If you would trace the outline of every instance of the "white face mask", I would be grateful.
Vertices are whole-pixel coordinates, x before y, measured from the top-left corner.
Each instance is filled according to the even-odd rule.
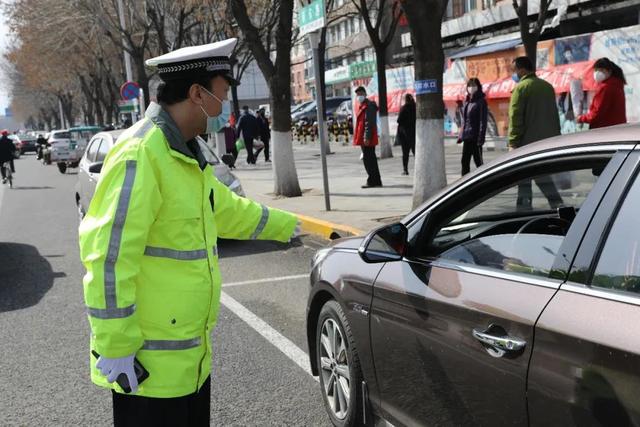
[[[357,98],[358,103],[361,104],[365,101],[366,97],[362,95],[358,95]]]
[[[467,89],[469,95],[473,96],[478,90],[479,89],[475,86],[469,86]]]
[[[605,81],[608,77],[606,73],[602,71],[595,71],[594,73],[594,77],[595,81],[599,83]]]

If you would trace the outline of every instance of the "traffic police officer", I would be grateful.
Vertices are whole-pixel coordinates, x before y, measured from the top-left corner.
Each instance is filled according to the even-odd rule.
[[[158,103],[150,104],[144,118],[123,133],[105,160],[94,197],[80,228],[81,257],[87,271],[84,281],[84,292],[91,329],[91,376],[93,383],[113,390],[114,425],[209,425],[211,353],[210,334],[218,315],[222,279],[218,266],[217,238],[288,240],[299,231],[297,216],[237,196],[215,178],[195,139],[198,134],[218,132],[227,122],[231,111],[227,95],[230,84],[234,84],[228,57],[237,42],[234,38],[222,42],[180,49],[146,61],[147,65],[156,68],[163,82],[158,90]],[[133,361],[143,366],[150,375],[138,384]],[[122,386],[125,380],[131,385],[131,394],[126,394]]]

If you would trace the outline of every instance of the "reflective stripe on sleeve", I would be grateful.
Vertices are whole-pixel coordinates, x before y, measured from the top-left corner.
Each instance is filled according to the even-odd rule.
[[[199,260],[207,258],[207,249],[193,250],[183,251],[164,248],[152,247],[145,247],[145,255],[155,257],[168,258],[176,260]]]
[[[145,340],[143,345],[142,350],[184,350],[200,346],[201,341],[201,337],[194,338],[185,340]]]
[[[142,139],[146,134],[153,126],[153,122],[150,120],[146,119],[139,129],[134,133],[133,137]]]
[[[126,163],[126,171],[124,181],[119,198],[113,223],[109,243],[104,269],[104,290],[107,309],[116,309],[117,307],[115,266],[118,258],[122,237],[124,225],[126,218],[136,173],[136,162],[129,159]]]
[[[102,319],[114,319],[125,318],[130,316],[134,314],[135,310],[135,305],[130,305],[132,306],[121,308],[114,308],[100,309],[89,307],[87,307],[88,313],[91,317]]]
[[[213,246],[212,251],[212,255],[215,256],[213,257],[218,256],[218,251],[217,246]]]
[[[251,239],[256,240],[260,234],[261,234],[265,227],[267,223],[269,216],[269,210],[266,206],[262,205],[262,214],[259,222],[254,232],[251,236]]]

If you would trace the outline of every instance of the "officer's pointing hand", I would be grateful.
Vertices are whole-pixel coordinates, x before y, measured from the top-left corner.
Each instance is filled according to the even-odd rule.
[[[302,221],[298,220],[295,228],[289,240],[289,242],[294,238],[299,237],[302,233],[301,222]]]
[[[136,393],[138,389],[138,381],[135,373],[134,364],[135,354],[121,358],[107,358],[100,356],[96,364],[96,368],[100,371],[102,375],[107,376],[107,382],[112,383],[117,379],[120,374],[124,374],[127,376],[131,389],[131,393]]]

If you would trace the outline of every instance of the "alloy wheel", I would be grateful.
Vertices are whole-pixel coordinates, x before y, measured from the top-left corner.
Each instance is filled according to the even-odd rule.
[[[342,420],[347,416],[349,410],[350,400],[350,372],[347,354],[346,341],[337,322],[330,318],[325,320],[322,326],[321,335],[320,357],[321,373],[323,381],[323,390],[327,401],[335,417]]]

